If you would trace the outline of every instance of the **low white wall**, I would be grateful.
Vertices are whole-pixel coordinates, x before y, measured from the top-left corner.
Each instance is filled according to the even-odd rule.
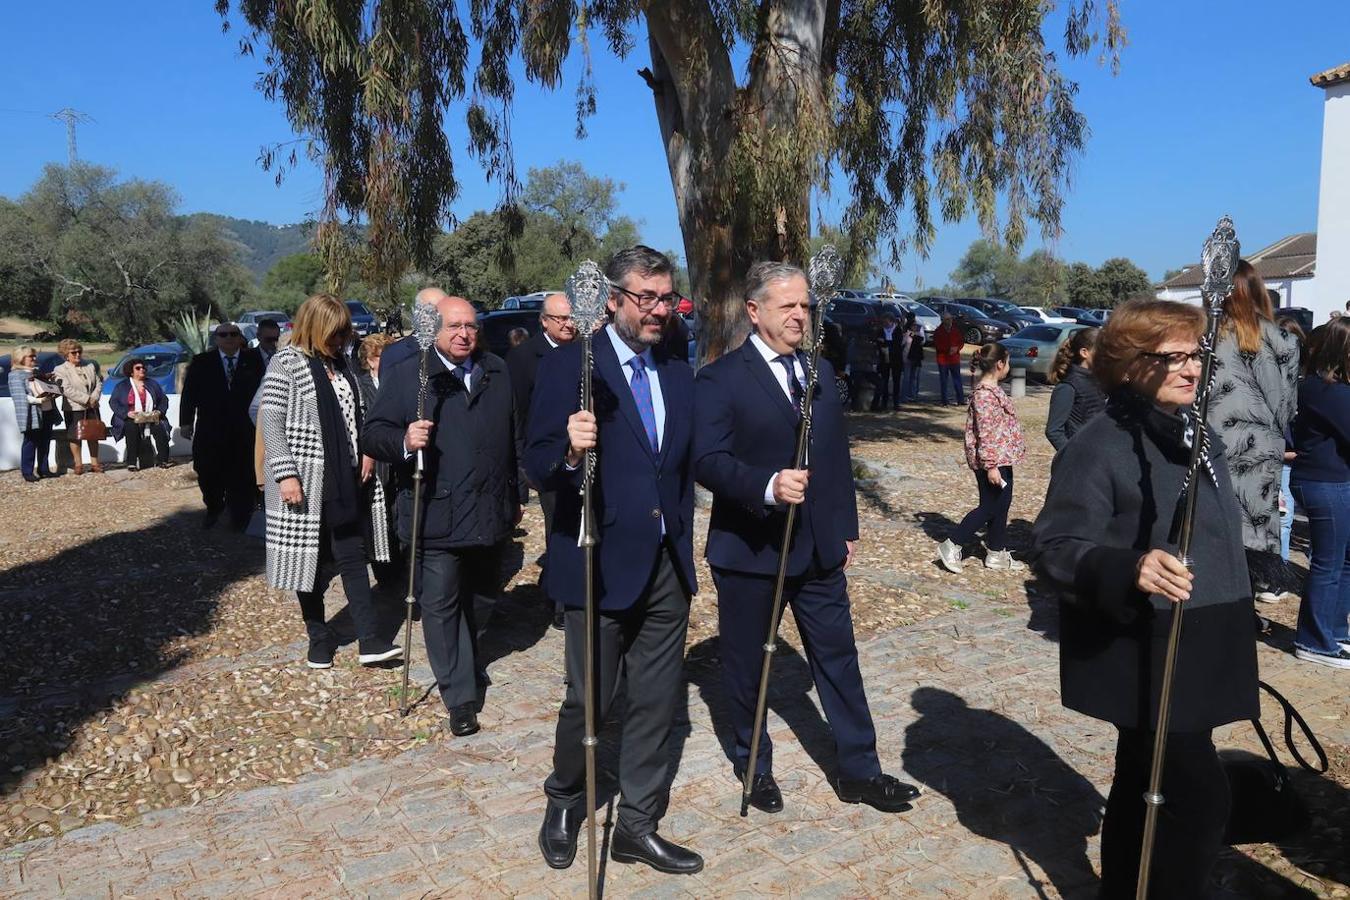
[[[0,398],[0,472],[19,468],[21,444],[21,436],[18,432],[12,398]],[[102,462],[122,462],[125,450],[125,441],[113,441],[111,437],[99,444],[99,457]],[[176,426],[171,429],[171,456],[191,456],[192,444],[180,435]],[[49,452],[49,462],[55,467],[58,446],[64,443],[65,439],[62,432],[58,431],[54,435]],[[169,422],[178,421],[179,394],[169,394]],[[101,411],[103,420],[108,423],[110,432],[112,415],[109,407],[107,395],[104,395]]]

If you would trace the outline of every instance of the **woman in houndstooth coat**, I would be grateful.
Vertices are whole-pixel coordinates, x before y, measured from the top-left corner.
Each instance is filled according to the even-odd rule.
[[[323,595],[335,571],[340,575],[358,637],[360,663],[369,665],[400,656],[403,650],[389,641],[397,626],[396,617],[378,606],[366,571],[368,557],[387,562],[390,554],[382,485],[372,477],[374,462],[359,453],[358,440],[364,412],[360,391],[341,351],[353,330],[347,305],[329,295],[317,295],[305,301],[296,314],[290,344],[273,357],[264,380],[258,418],[264,445],[267,575],[272,587],[297,592],[309,638],[308,665],[313,668],[330,668],[339,640],[325,621]]]

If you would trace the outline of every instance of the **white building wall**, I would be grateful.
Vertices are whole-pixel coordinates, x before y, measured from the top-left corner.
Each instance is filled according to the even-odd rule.
[[[1327,320],[1332,310],[1345,310],[1345,304],[1350,298],[1350,81],[1325,88],[1323,134],[1318,212],[1316,277],[1305,305],[1314,310],[1316,324],[1320,324]]]

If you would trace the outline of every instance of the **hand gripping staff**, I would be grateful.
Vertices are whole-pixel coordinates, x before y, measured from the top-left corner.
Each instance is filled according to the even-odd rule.
[[[596,473],[596,450],[586,449],[583,463],[582,510],[578,542],[583,551],[585,584],[584,597],[585,636],[584,641],[584,709],[585,731],[583,742],[585,761],[587,834],[588,897],[598,899],[598,875],[596,819],[596,750],[594,637],[596,626],[594,586],[594,551],[596,540],[592,496]],[[593,412],[593,335],[599,323],[603,321],[611,284],[596,263],[587,259],[565,283],[564,290],[571,304],[574,322],[581,338],[583,355],[581,371],[580,406],[583,411]]]
[[[1207,314],[1207,328],[1201,340],[1202,368],[1199,386],[1187,419],[1187,430],[1190,436],[1190,458],[1182,495],[1184,506],[1179,538],[1179,557],[1188,568],[1193,565],[1190,550],[1201,471],[1207,464],[1209,449],[1207,418],[1218,331],[1224,302],[1231,291],[1239,259],[1240,247],[1231,218],[1224,215],[1204,244],[1202,254],[1203,280],[1202,295]],[[1135,900],[1146,900],[1159,811],[1164,799],[1160,792],[1176,660],[1179,644],[1184,607],[1181,602],[1172,605],[1172,615],[1164,664],[1149,785],[1143,799],[1147,805]]]
[[[404,656],[400,708],[401,715],[406,716],[409,710],[409,673],[412,639],[412,627],[420,528],[422,509],[420,501],[424,467],[424,451],[420,449],[416,451],[413,478],[413,500],[410,530],[408,588],[405,600]],[[427,363],[429,352],[441,327],[441,317],[435,306],[430,304],[419,304],[414,307],[412,316],[414,336],[420,350],[419,381],[416,415],[417,420],[423,419],[428,381]]]
[[[825,315],[835,295],[842,268],[842,260],[833,246],[827,244],[810,260],[807,273],[811,292],[816,302],[810,351],[807,360],[807,381],[798,428],[793,468],[800,469],[806,466],[812,415],[812,403],[818,382],[819,360],[824,340]],[[762,661],[755,715],[752,727],[749,757],[743,776],[740,815],[746,818],[757,765],[757,754],[766,712],[768,684],[780,617],[782,612],[787,563],[798,504],[788,504],[785,517],[783,537],[780,548],[774,596]]]

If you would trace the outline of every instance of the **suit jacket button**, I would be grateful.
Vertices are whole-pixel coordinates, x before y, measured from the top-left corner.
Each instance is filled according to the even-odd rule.
[[[653,518],[660,518],[661,512],[659,508],[652,508],[651,514]]]

